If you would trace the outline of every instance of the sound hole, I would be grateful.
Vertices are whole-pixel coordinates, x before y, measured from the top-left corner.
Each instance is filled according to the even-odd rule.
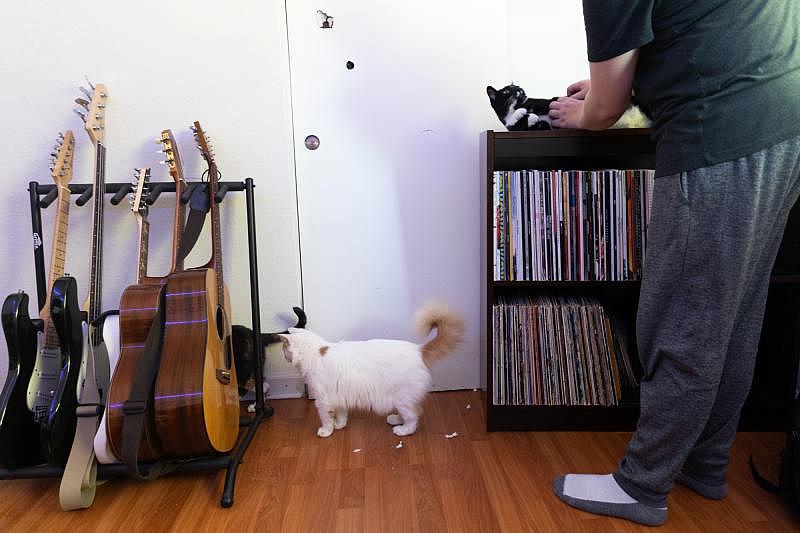
[[[226,326],[226,320],[224,310],[218,306],[216,316],[216,327],[218,336],[220,340],[224,340],[225,336]]]
[[[227,318],[223,308],[218,306],[216,314],[216,328],[219,339],[222,340],[225,352],[225,366],[227,369],[231,368],[232,360],[231,348],[230,347],[231,343],[229,338],[225,335],[228,329],[227,324]]]

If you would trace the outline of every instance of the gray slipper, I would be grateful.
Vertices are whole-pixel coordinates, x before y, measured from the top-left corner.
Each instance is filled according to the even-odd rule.
[[[560,476],[553,481],[553,489],[556,495],[563,501],[576,508],[596,514],[622,518],[641,524],[649,526],[660,526],[667,520],[667,509],[651,507],[641,503],[620,504],[603,502],[574,498],[563,493],[565,476]]]

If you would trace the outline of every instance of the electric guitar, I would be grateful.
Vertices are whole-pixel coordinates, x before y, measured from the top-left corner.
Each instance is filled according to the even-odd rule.
[[[40,314],[39,322],[35,324],[31,321],[28,311],[28,296],[21,292],[7,296],[2,309],[2,323],[8,347],[9,359],[8,372],[0,401],[0,464],[6,468],[15,468],[39,464],[45,461],[39,441],[39,423],[47,411],[62,364],[57,335],[49,311],[49,296]],[[58,191],[58,196],[53,245],[51,251],[49,287],[64,274],[70,194],[68,186],[71,181],[74,155],[74,136],[70,130],[59,136],[51,161],[51,174]]]
[[[154,407],[155,427],[164,452],[169,457],[190,456],[229,451],[236,443],[239,426],[239,401],[236,375],[232,354],[229,295],[224,284],[219,209],[215,200],[218,178],[216,163],[208,141],[199,123],[195,121],[193,129],[198,147],[208,165],[208,191],[211,215],[212,251],[210,260],[202,267],[171,274],[166,284],[164,334],[159,369],[154,388]]]
[[[121,342],[121,354],[113,373],[107,408],[95,439],[95,452],[100,462],[118,462],[122,456],[122,432],[124,416],[122,406],[129,398],[138,364],[142,354],[149,330],[160,302],[161,286],[167,282],[167,277],[147,277],[147,252],[149,224],[146,218],[146,208],[142,208],[143,203],[137,192],[132,201],[132,209],[139,225],[138,272],[136,284],[126,288],[120,300]],[[171,130],[163,130],[159,141],[176,188],[173,233],[172,263],[171,272],[183,270],[183,261],[177,256],[185,223],[185,206],[180,200],[185,184],[178,147]],[[162,455],[150,415],[146,420],[137,458],[141,461],[155,460]]]
[[[77,423],[77,409],[84,385],[97,388],[101,399],[100,404],[104,403],[109,381],[109,369],[108,358],[101,330],[96,327],[101,314],[102,243],[104,206],[105,200],[105,112],[107,91],[104,85],[98,84],[83,92],[90,100],[79,98],[75,101],[86,110],[85,114],[76,111],[84,121],[86,131],[95,148],[93,206],[92,242],[90,257],[88,294],[82,309],[78,305],[76,279],[68,276],[57,279],[53,286],[51,297],[51,313],[59,339],[65,363],[61,370],[58,384],[41,431],[42,441],[48,461],[63,466],[69,456]],[[89,357],[93,358],[95,373],[90,379],[97,383],[86,383],[86,365]]]

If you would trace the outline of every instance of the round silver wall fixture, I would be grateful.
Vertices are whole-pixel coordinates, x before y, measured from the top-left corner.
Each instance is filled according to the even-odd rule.
[[[307,149],[311,150],[315,150],[319,147],[320,143],[319,138],[315,135],[308,135],[305,139],[305,145]]]

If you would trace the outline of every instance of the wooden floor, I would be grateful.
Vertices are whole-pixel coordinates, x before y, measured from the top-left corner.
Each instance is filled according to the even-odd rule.
[[[552,494],[550,486],[555,475],[568,472],[610,472],[623,452],[629,435],[621,433],[485,433],[483,393],[470,391],[432,393],[426,403],[426,413],[416,435],[399,439],[377,415],[352,417],[349,426],[326,439],[316,437],[317,417],[311,400],[274,400],[275,416],[262,426],[240,468],[234,507],[225,510],[218,506],[223,473],[173,475],[147,484],[124,479],[111,480],[99,488],[92,508],[67,514],[58,508],[58,480],[26,480],[0,481],[0,531],[143,532],[261,531],[341,532],[448,531],[454,532],[593,531],[636,531],[649,529],[626,521],[596,516],[567,507]],[[746,461],[751,452],[770,477],[776,474],[776,458],[784,439],[782,434],[741,433],[734,446],[728,499],[716,502],[703,499],[680,485],[670,495],[668,522],[659,531],[798,531],[800,527],[776,497],[765,493],[751,480]],[[457,431],[455,438],[444,437]]]

